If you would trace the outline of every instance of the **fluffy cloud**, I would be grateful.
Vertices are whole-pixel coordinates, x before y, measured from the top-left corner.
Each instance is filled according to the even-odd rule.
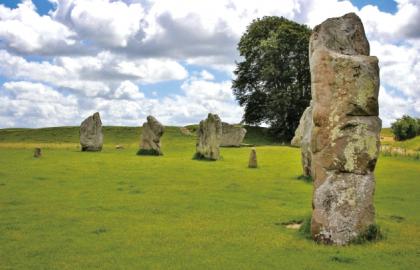
[[[78,106],[76,97],[71,95],[66,96],[45,85],[38,83],[33,83],[25,81],[20,81],[16,82],[10,82],[4,83],[0,92],[0,119],[11,126],[29,127],[74,124],[74,120],[78,113]]]
[[[271,0],[204,0],[200,1],[190,0],[50,0],[54,5],[54,10],[42,16],[37,13],[36,8],[30,0],[25,0],[12,10],[0,4],[0,74],[6,81],[0,89],[0,119],[3,126],[29,125],[34,126],[78,124],[83,117],[95,111],[101,111],[105,124],[138,125],[149,113],[154,115],[167,124],[180,124],[193,123],[205,117],[208,112],[219,113],[224,121],[237,122],[241,120],[242,111],[232,96],[230,80],[238,57],[236,46],[241,35],[252,20],[267,15],[284,16],[313,27],[329,17],[342,15],[348,12],[355,12],[361,17],[371,44],[371,54],[380,58],[382,88],[380,92],[381,116],[386,127],[393,120],[405,113],[420,116],[419,62],[420,42],[419,22],[420,14],[420,0],[398,0],[397,12],[393,14],[383,12],[373,5],[367,5],[359,9],[349,1],[327,0],[286,0],[276,4]],[[176,82],[175,89],[160,88],[159,82]],[[141,91],[145,84],[154,94],[152,99]],[[43,99],[56,104],[44,106]],[[191,69],[203,68],[199,73]]]
[[[5,50],[0,50],[0,75],[6,76],[13,79],[22,79],[47,83],[63,88],[77,92],[86,96],[106,96],[112,93],[113,88],[121,81],[126,80],[134,80],[140,82],[150,83],[168,80],[181,80],[186,78],[188,73],[184,67],[175,61],[167,59],[148,59],[130,60],[125,57],[112,54],[105,51],[93,56],[65,57],[57,57],[51,62],[45,61],[41,62],[29,61],[22,57],[13,55]]]
[[[40,16],[36,11],[34,4],[30,0],[25,0],[15,9],[10,9],[0,4],[0,40],[3,40],[2,44],[17,52],[26,53],[34,53],[53,51],[61,51],[68,47],[72,47],[76,42],[75,37],[75,33],[62,24],[54,20],[49,16]]]
[[[202,70],[197,76],[193,76],[185,80],[182,84],[182,94],[173,95],[160,99],[146,97],[136,84],[127,80],[120,83],[111,96],[103,97],[99,96],[86,99],[80,95],[70,94],[64,95],[58,90],[44,84],[25,81],[6,82],[0,89],[0,121],[10,127],[30,127],[78,124],[87,116],[96,111],[100,111],[104,125],[122,125],[137,126],[150,114],[154,115],[165,124],[180,125],[196,123],[205,118],[209,112],[218,113],[223,121],[237,122],[241,120],[242,110],[234,101],[230,88],[230,81],[217,82],[212,81],[214,76],[207,71]]]
[[[100,45],[115,47],[125,47],[129,39],[136,35],[140,28],[141,21],[144,15],[143,7],[137,3],[129,4],[119,1],[97,0],[63,0],[61,1],[56,1],[57,9],[51,14],[53,18],[67,25],[79,34],[82,39],[87,41],[96,42]]]

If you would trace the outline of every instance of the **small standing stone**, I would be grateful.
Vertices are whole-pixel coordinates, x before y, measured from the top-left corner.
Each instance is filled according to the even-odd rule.
[[[252,148],[250,154],[249,158],[249,162],[248,167],[251,168],[257,168],[258,166],[257,162],[257,158],[256,149],[254,148]]]
[[[36,158],[40,158],[42,155],[41,148],[35,148],[34,151],[34,157]]]

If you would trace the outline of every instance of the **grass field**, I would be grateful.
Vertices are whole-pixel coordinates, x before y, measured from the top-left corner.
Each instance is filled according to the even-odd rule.
[[[385,233],[385,239],[378,242],[342,247],[316,245],[297,231],[286,228],[280,223],[304,218],[311,214],[312,184],[296,179],[300,174],[300,149],[275,145],[257,129],[250,132],[244,143],[257,144],[257,152],[260,169],[248,169],[247,164],[250,148],[222,148],[223,160],[212,162],[191,160],[195,150],[195,137],[181,134],[178,128],[168,128],[162,140],[164,156],[159,157],[135,156],[141,131],[137,128],[104,127],[105,143],[104,150],[99,153],[80,152],[78,142],[78,128],[69,127],[34,130],[26,129],[0,130],[0,269],[324,269],[418,269],[420,261],[420,161],[402,157],[380,157],[376,172],[377,184],[375,198],[377,222]],[[34,146],[43,147],[43,157],[37,160],[32,157]],[[114,149],[117,144],[123,145],[126,149]]]
[[[386,145],[392,147],[396,147],[408,150],[415,151],[420,151],[420,136],[417,136],[414,138],[402,141],[396,141],[394,140],[394,136],[390,128],[383,128],[381,132],[381,136],[382,140],[381,141],[382,145]]]

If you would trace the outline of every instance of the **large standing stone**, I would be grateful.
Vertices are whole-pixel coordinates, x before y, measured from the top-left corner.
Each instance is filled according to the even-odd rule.
[[[374,223],[374,213],[373,198],[375,182],[373,173],[379,153],[381,121],[378,116],[379,69],[377,57],[369,56],[369,44],[366,38],[363,26],[359,17],[352,12],[338,18],[331,18],[314,28],[310,41],[310,62],[313,109],[312,113],[313,123],[310,146],[312,154],[311,174],[314,180],[313,207],[311,230],[313,238],[320,242],[342,245],[348,243],[362,232],[370,225]]]
[[[80,130],[80,142],[82,151],[102,151],[103,142],[102,125],[99,113],[97,112],[87,118],[81,123]]]
[[[223,122],[222,125],[222,135],[221,142],[220,146],[228,146],[226,147],[232,146],[237,147],[241,146],[241,144],[244,138],[247,131],[247,130],[240,125],[231,125],[227,123]]]
[[[148,116],[147,121],[143,125],[141,141],[140,148],[138,154],[149,155],[161,155],[163,154],[161,150],[160,139],[164,132],[164,127],[156,118],[152,116]]]
[[[203,159],[216,160],[220,159],[219,148],[222,136],[222,123],[218,115],[209,113],[207,119],[200,121],[199,127],[197,131],[197,136],[196,153],[195,157],[198,159]]]

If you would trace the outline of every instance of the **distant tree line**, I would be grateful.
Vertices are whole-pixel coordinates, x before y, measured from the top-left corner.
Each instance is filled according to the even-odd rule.
[[[398,119],[394,122],[391,124],[391,128],[394,135],[395,140],[401,141],[404,140],[416,137],[418,135],[420,135],[420,118],[414,118],[407,115],[402,116],[404,117]]]

